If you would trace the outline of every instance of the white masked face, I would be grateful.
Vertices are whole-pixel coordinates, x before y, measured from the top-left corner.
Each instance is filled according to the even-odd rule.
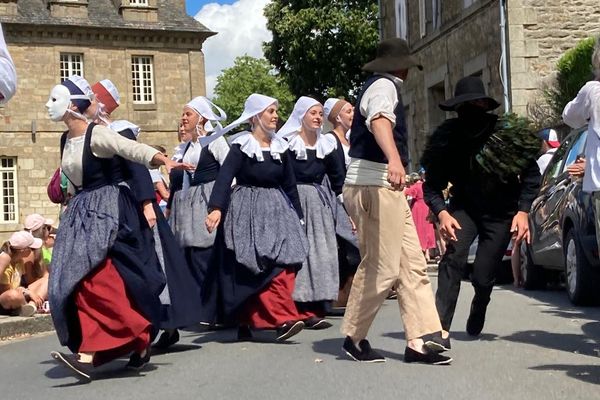
[[[51,91],[49,99],[45,106],[48,110],[48,114],[51,120],[57,122],[62,120],[69,107],[71,103],[70,97],[71,97],[70,93],[67,87],[60,85],[56,85]]]

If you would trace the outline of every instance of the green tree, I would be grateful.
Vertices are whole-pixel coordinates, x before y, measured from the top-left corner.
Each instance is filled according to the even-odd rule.
[[[227,123],[231,122],[241,115],[246,98],[253,93],[259,93],[276,98],[279,102],[279,110],[280,118],[287,117],[291,111],[295,100],[285,80],[277,74],[267,60],[255,58],[246,55],[236,58],[232,67],[225,69],[217,79],[217,84],[214,90],[215,96],[212,101],[228,113]]]
[[[556,119],[560,121],[563,110],[567,103],[574,98],[585,83],[593,78],[593,71],[591,63],[591,59],[595,43],[597,39],[592,37],[581,41],[573,48],[564,53],[557,63],[557,76],[555,85],[545,91],[545,95],[547,102],[554,114]]]
[[[264,9],[268,28],[272,33],[273,37],[272,41],[264,44],[265,56],[280,72],[287,80],[293,93],[297,96],[308,95],[322,100],[328,97],[351,96],[355,95],[366,76],[360,68],[374,57],[378,39],[378,6],[376,0],[274,0]]]

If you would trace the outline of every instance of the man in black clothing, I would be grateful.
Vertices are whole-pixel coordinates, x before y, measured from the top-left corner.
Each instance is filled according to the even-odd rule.
[[[487,307],[495,280],[496,270],[512,237],[529,241],[528,212],[539,188],[540,174],[534,156],[522,172],[504,181],[480,169],[475,157],[497,128],[498,117],[490,112],[501,105],[486,95],[482,81],[475,77],[466,77],[457,83],[455,97],[439,105],[443,111],[456,111],[459,117],[447,120],[430,137],[421,162],[426,171],[424,190],[425,201],[438,218],[442,237],[449,242],[445,253],[439,265],[438,286],[436,297],[436,304],[444,331],[443,338],[449,342],[448,333],[453,318],[470,246],[478,235],[479,241],[472,277],[472,284],[475,290],[467,325],[467,332],[475,337],[482,332]],[[450,202],[446,205],[442,192],[447,186],[452,183]],[[508,156],[505,162],[511,162]]]

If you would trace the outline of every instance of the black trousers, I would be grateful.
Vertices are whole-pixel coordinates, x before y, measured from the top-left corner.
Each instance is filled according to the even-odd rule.
[[[455,311],[460,289],[461,280],[464,275],[470,246],[478,235],[479,242],[474,264],[472,278],[472,284],[475,290],[475,296],[473,301],[486,306],[489,302],[496,276],[496,272],[501,262],[511,238],[510,227],[515,213],[508,213],[500,215],[487,215],[462,209],[458,209],[450,212],[462,228],[456,231],[457,241],[448,243],[446,251],[439,264],[438,281],[438,288],[436,294],[436,305],[443,329],[449,331]]]

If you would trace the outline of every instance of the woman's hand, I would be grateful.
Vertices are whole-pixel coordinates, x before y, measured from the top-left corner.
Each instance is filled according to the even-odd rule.
[[[193,164],[176,162],[169,159],[166,159],[164,164],[167,169],[167,170],[171,171],[172,170],[178,170],[193,171],[197,168]]]
[[[205,225],[209,233],[212,233],[218,226],[221,220],[221,216],[222,216],[221,210],[212,210],[207,216],[205,220]]]
[[[156,224],[157,219],[152,202],[148,200],[143,202],[143,213],[147,221],[150,228],[153,228]]]

